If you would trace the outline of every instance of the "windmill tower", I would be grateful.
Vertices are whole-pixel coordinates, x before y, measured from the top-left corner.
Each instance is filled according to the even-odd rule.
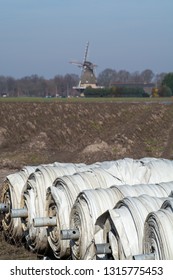
[[[81,75],[79,83],[77,87],[73,87],[73,88],[78,90],[81,92],[82,92],[88,87],[97,88],[97,80],[95,75],[94,70],[97,65],[87,60],[89,46],[89,42],[87,42],[86,48],[85,50],[83,62],[73,61],[69,62],[76,65],[81,68],[82,68]]]

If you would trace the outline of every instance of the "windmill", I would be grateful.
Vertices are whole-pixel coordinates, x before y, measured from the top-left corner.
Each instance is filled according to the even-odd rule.
[[[89,87],[96,88],[97,86],[97,80],[94,71],[95,67],[97,67],[97,65],[87,60],[89,46],[89,42],[87,42],[85,51],[84,56],[83,62],[74,61],[70,61],[70,63],[74,64],[81,68],[82,68],[81,75],[80,79],[79,84],[77,87],[73,87],[76,89],[80,91],[81,92],[83,92],[85,88],[91,86]]]

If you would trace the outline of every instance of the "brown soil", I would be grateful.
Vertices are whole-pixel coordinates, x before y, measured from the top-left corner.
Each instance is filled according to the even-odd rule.
[[[57,103],[53,102],[47,103],[12,103],[4,102],[0,104],[0,179],[1,183],[6,175],[19,169],[25,165],[37,165],[41,163],[51,163],[56,161],[63,162],[78,162],[92,163],[97,161],[112,160],[127,157],[135,158],[150,157],[161,157],[171,159],[173,158],[173,104],[155,103],[118,103],[114,102],[104,103]],[[18,258],[35,258],[21,248],[17,252],[14,246],[4,243],[3,238],[1,233],[0,238],[0,259]]]

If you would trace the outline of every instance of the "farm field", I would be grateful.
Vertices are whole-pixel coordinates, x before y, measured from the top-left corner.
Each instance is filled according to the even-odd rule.
[[[71,97],[69,96],[68,98],[58,97],[60,98],[52,97],[53,98],[40,97],[0,97],[0,102],[18,102],[16,103],[23,102],[54,102],[61,103],[59,102],[68,103],[66,102],[75,103],[84,103],[88,102],[95,103],[101,102],[107,103],[111,102],[116,103],[129,103],[133,102],[138,103],[173,103],[173,101],[172,97],[166,97],[158,98],[160,97],[150,98],[138,98],[132,97],[128,98],[124,97],[123,98],[117,97],[118,98],[110,97],[97,97],[99,98],[93,97],[92,98],[86,97],[88,98],[82,97]]]
[[[36,165],[55,162],[92,163],[99,161],[106,161],[119,159],[127,157],[138,159],[144,157],[153,157],[173,159],[173,106],[172,99],[121,99],[117,100],[113,99],[106,100],[102,99],[68,99],[64,98],[60,99],[16,99],[2,98],[0,101],[0,183],[2,184],[4,177],[18,170],[26,165]],[[34,259],[37,257],[23,248],[6,243],[0,231],[0,259]]]

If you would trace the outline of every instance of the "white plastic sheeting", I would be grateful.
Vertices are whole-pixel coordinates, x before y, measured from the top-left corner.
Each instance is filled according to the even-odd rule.
[[[15,240],[20,239],[22,233],[21,228],[21,224],[29,245],[32,250],[39,252],[44,251],[47,246],[47,232],[49,243],[57,258],[69,257],[70,250],[69,241],[59,240],[59,231],[62,229],[68,229],[70,225],[70,212],[77,197],[83,190],[90,189],[101,188],[105,189],[111,186],[117,197],[122,198],[126,196],[138,196],[141,194],[146,193],[150,195],[157,196],[157,191],[155,186],[155,194],[153,194],[153,184],[157,183],[161,196],[169,195],[172,188],[173,174],[173,161],[164,159],[150,158],[144,158],[137,160],[127,158],[115,161],[98,162],[89,167],[84,164],[62,163],[56,162],[52,164],[39,166],[36,172],[35,167],[26,167],[27,172],[22,170],[28,174],[24,180],[20,179],[22,187],[18,187],[17,179],[12,180],[12,174],[8,176],[7,182],[11,187],[3,187],[3,199],[1,201],[10,205],[9,209],[14,208],[26,207],[28,211],[28,218],[22,218],[22,225],[20,219],[11,219],[9,213],[6,213],[3,220],[4,232],[11,238]],[[57,216],[57,227],[51,228],[33,228],[33,218],[42,217],[45,216]],[[54,171],[50,171],[51,168],[59,170],[54,178]],[[66,169],[65,173],[60,173],[60,169]],[[134,188],[129,189],[129,185],[134,185]],[[64,176],[78,172],[76,175]],[[140,185],[137,190],[136,184]],[[88,167],[90,171],[87,174]],[[123,185],[128,183],[128,186]],[[46,197],[46,190],[47,192],[47,200]],[[9,178],[11,183],[8,182]],[[71,173],[72,168],[73,172]]]
[[[114,164],[108,165],[104,167],[105,171],[110,174],[116,177],[118,181],[119,181],[121,185],[124,184],[130,184],[130,185],[142,183],[148,183],[150,176],[150,171],[146,166],[149,161],[150,163],[150,160],[154,160],[153,158],[149,160],[149,158],[145,159],[144,161],[140,160],[136,160],[129,158],[123,158],[125,159],[121,159],[114,162]]]
[[[45,250],[46,250],[48,245],[47,240],[47,232],[45,227],[39,228],[35,228],[33,225],[33,219],[40,217],[45,217],[46,213],[45,211],[46,193],[47,188],[51,186],[56,178],[61,177],[66,174],[73,174],[79,171],[85,170],[91,167],[86,165],[82,165],[68,164],[68,163],[62,166],[42,166],[36,169],[35,172],[30,175],[23,189],[21,204],[21,208],[26,208],[28,211],[28,218],[22,218],[22,225],[24,232],[25,237],[27,242],[30,249],[40,254],[44,254]]]
[[[37,168],[47,166],[54,166],[59,167],[57,166],[63,167],[68,164],[57,162],[55,162],[51,164],[43,164],[39,166],[25,166],[20,170],[19,171],[9,175],[5,178],[3,183],[2,186],[2,190],[0,202],[8,205],[9,211],[3,215],[2,216],[2,229],[6,238],[10,242],[16,243],[20,243],[23,236],[23,231],[22,227],[21,220],[20,218],[11,218],[11,214],[10,212],[12,208],[15,209],[19,209],[21,206],[21,196],[23,195],[23,191],[24,185],[25,185],[30,174],[34,173]],[[85,167],[86,165],[82,163],[81,165],[76,163],[76,167],[77,166],[81,166]],[[67,165],[71,166],[69,165],[74,166],[73,162],[72,163]],[[97,163],[96,166],[100,166],[100,163]]]
[[[35,166],[27,166],[23,168],[18,172],[14,173],[7,176],[6,177],[2,186],[1,202],[2,202],[8,205],[9,209],[14,208],[20,208],[21,194],[23,187],[27,180],[30,174],[35,170]],[[12,219],[10,215],[10,211],[6,213],[4,213],[2,221],[2,228],[4,232],[4,234],[6,238],[9,242],[16,243],[20,242],[22,237],[23,231],[22,232],[21,220],[17,218],[18,219]]]
[[[107,188],[115,184],[117,185],[112,187],[117,189],[117,197],[124,197],[127,195],[133,196],[138,196],[145,193],[153,195],[159,188],[160,196],[167,196],[173,188],[173,184],[161,184],[164,186],[155,186],[153,191],[150,189],[154,187],[149,185],[144,189],[145,184],[151,179],[151,168],[146,167],[151,161],[157,163],[155,168],[159,174],[159,164],[163,160],[145,158],[141,160],[135,160],[127,158],[125,159],[112,162],[107,162],[86,174],[87,173],[82,173],[71,176],[66,176],[57,179],[54,183],[56,189],[53,187],[48,189],[47,201],[46,203],[48,211],[47,216],[57,216],[57,227],[49,229],[48,240],[56,258],[62,258],[69,257],[70,248],[69,247],[70,242],[66,240],[60,240],[60,230],[66,229],[70,229],[70,212],[77,197],[80,192],[86,189],[103,188]],[[137,186],[130,190],[128,186],[120,186],[123,184],[136,183],[139,182],[144,184],[137,187]],[[167,161],[163,162],[162,167],[167,165]],[[83,182],[87,180],[87,184]],[[123,193],[123,189],[127,190]],[[150,166],[155,166],[154,164]]]
[[[173,162],[172,160],[164,159],[157,159],[155,160],[149,160],[149,161],[145,163],[145,159],[144,162],[149,170],[150,176],[148,182],[148,183],[153,184],[159,183],[162,182],[168,182],[173,181],[173,171],[172,173],[173,167]]]
[[[57,227],[49,229],[48,241],[53,251],[56,258],[62,258],[66,257],[66,258],[70,256],[70,245],[68,240],[60,240],[60,230],[69,229],[70,225],[70,215],[71,209],[77,197],[80,192],[87,189],[102,188],[107,188],[117,182],[117,178],[104,171],[104,170],[100,171],[100,168],[93,168],[92,170],[84,172],[77,173],[71,176],[64,176],[55,180],[54,185],[47,190],[47,200],[46,204],[47,212],[47,216],[57,216]]]
[[[143,185],[145,184],[129,186],[131,185],[114,186],[109,189],[105,189],[89,190],[84,191],[79,194],[72,208],[71,215],[71,219],[70,228],[78,228],[80,232],[80,236],[79,240],[71,241],[72,258],[77,259],[91,259],[96,258],[95,251],[94,243],[97,244],[104,243],[105,241],[103,235],[105,234],[101,231],[98,231],[94,228],[96,221],[105,211],[114,207],[117,202],[127,196],[138,196],[144,194],[148,194],[157,197],[167,197],[173,189],[173,181],[168,183],[157,184]],[[87,225],[90,224],[89,228]]]
[[[172,213],[173,211],[173,190],[170,195],[170,198],[168,200],[164,201],[164,202],[161,208],[169,211]]]
[[[105,222],[105,231],[108,235],[108,241],[111,247],[112,251],[112,255],[114,259],[118,260],[129,259],[133,259],[133,255],[138,255],[143,253],[143,240],[144,226],[145,220],[147,216],[150,212],[159,210],[164,200],[168,199],[166,198],[152,197],[147,195],[143,195],[138,197],[127,197],[117,203],[115,209],[109,210],[105,215],[107,214],[107,218]]]
[[[121,195],[123,197],[121,198],[128,196],[138,196],[143,194],[147,194],[152,196],[161,197],[165,197],[170,195],[173,189],[173,181],[169,182],[153,184],[142,184],[130,185],[114,186],[110,187],[115,189],[114,190],[120,198]]]
[[[173,198],[171,198],[163,203],[162,207],[158,211],[152,212],[148,215],[145,222],[144,231],[144,236],[143,249],[144,253],[148,254],[153,253],[155,254],[155,259],[158,260],[173,260],[173,206]]]
[[[118,201],[122,198],[121,193],[114,192],[114,188],[109,188],[107,189],[99,189],[85,190],[80,193],[77,198],[72,208],[70,218],[70,228],[74,229],[78,229],[80,233],[80,236],[78,240],[71,240],[70,245],[71,247],[72,259],[96,259],[95,247],[95,243],[99,244],[103,243],[104,239],[103,235],[103,231],[95,232],[95,223],[98,217],[106,211],[106,210],[111,209],[115,206]]]
[[[154,184],[162,182],[166,182],[173,181],[173,161],[171,160],[159,158],[142,158],[137,160],[129,158],[126,158],[115,161],[115,163],[106,167],[105,166],[106,171],[114,176],[116,176],[119,180],[125,184],[133,185],[136,184]]]

